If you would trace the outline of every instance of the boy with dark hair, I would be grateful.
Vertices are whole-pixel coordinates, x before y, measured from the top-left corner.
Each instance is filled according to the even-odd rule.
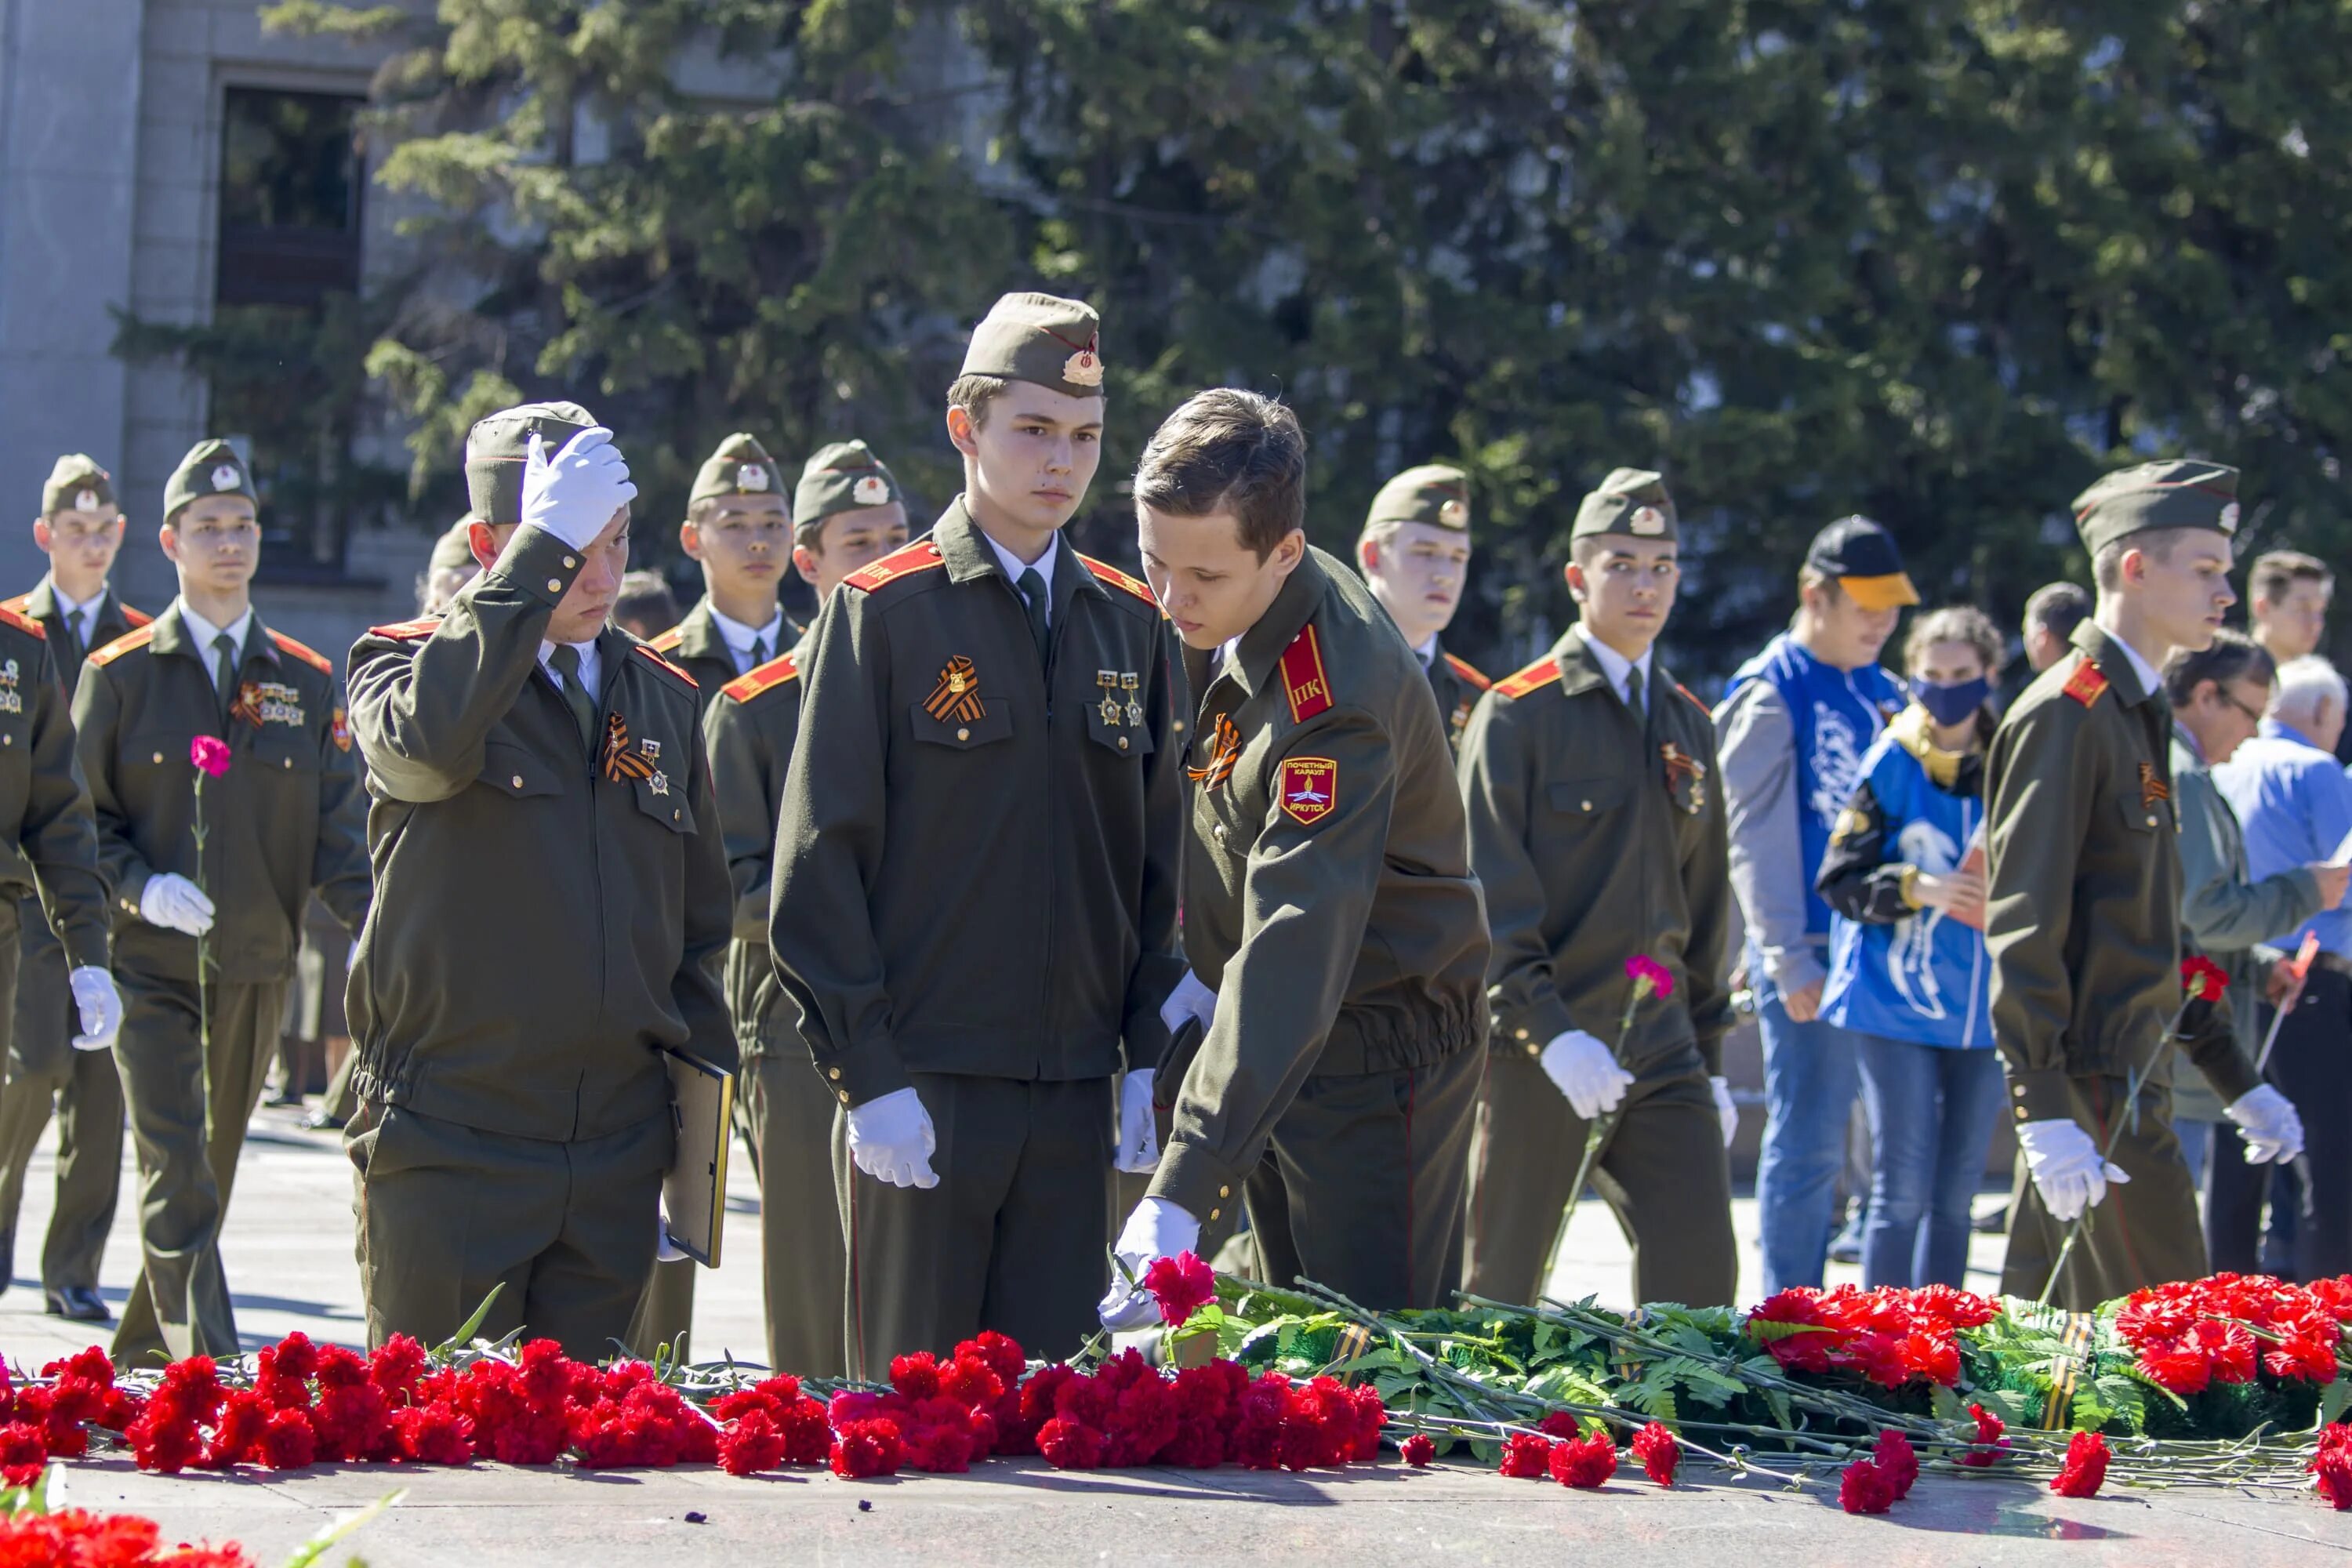
[[[2257,557],[2248,572],[2249,619],[2252,635],[2280,666],[2316,651],[2324,639],[2326,614],[2332,599],[2333,575],[2320,559],[2294,551],[2274,551]]]

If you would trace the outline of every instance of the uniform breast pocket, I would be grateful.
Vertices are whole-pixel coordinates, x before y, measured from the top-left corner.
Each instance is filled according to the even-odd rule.
[[[1009,739],[1014,731],[1008,704],[984,700],[974,694],[967,700],[913,704],[909,711],[909,722],[916,741],[953,750],[970,750]]]
[[[1105,668],[1095,671],[1091,682],[1077,693],[1088,737],[1097,745],[1123,756],[1139,758],[1153,749],[1139,676],[1135,672]]]
[[[117,764],[124,779],[152,778],[167,769],[185,769],[188,765],[191,736],[188,732],[150,728],[124,736],[118,743]]]
[[[2130,830],[2139,833],[2153,833],[2167,822],[2170,808],[2168,798],[2145,799],[2140,793],[2126,793],[2116,796],[2116,806],[2124,825]]]
[[[1622,778],[1591,778],[1557,781],[1548,786],[1549,800],[1553,813],[1570,818],[1598,821],[1604,818],[1624,804],[1629,791],[1629,782]]]
[[[515,799],[558,795],[563,785],[556,769],[526,748],[506,742],[491,742],[485,744],[485,760],[477,779],[480,784]]]
[[[250,744],[254,763],[266,773],[293,775],[317,773],[320,766],[316,740],[306,727],[274,722],[265,724],[252,738]]]
[[[639,811],[656,824],[677,834],[692,834],[696,828],[689,804],[685,800],[682,778],[657,773],[652,776],[631,781]]]

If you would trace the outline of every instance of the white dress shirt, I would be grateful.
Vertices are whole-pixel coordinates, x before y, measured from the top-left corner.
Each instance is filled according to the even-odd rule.
[[[584,689],[593,700],[600,694],[600,658],[595,639],[569,645],[578,650],[580,677]],[[539,663],[560,691],[563,687],[563,677],[550,665],[552,653],[559,645],[550,641],[542,641],[539,656]]]
[[[780,607],[765,626],[755,628],[729,617],[718,610],[714,604],[709,610],[710,618],[734,658],[739,675],[747,673],[760,661],[755,656],[755,644],[764,644],[767,658],[772,659],[785,650],[781,645],[784,621]]]
[[[226,632],[236,650],[232,659],[233,670],[242,666],[247,636],[253,618],[253,613],[249,605],[232,625],[226,627],[216,626],[199,615],[183,600],[179,604],[180,616],[196,645],[200,658],[217,689],[220,686],[217,652],[214,645],[215,638]]]
[[[77,604],[50,578],[49,585],[53,601],[78,643],[88,650],[90,635],[109,590],[103,587],[89,600]]]
[[[1628,675],[1633,669],[1639,668],[1643,678],[1643,704],[1635,710],[1645,716],[1654,684],[1652,668],[1654,647],[1646,648],[1638,660],[1629,660],[1595,637],[1585,635],[1582,638],[1600,664],[1613,690],[1629,708],[1634,707],[1629,696]]]
[[[1019,591],[1018,581],[1024,571],[1034,570],[1043,580],[1045,586],[1044,617],[1050,626],[1052,595],[1055,567],[1059,552],[1059,534],[1035,563],[1024,563],[982,530],[980,534],[994,553],[1009,582]]]

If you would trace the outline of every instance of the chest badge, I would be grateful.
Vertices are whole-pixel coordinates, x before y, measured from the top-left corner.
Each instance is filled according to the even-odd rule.
[[[1667,742],[1660,746],[1668,790],[1687,813],[1696,815],[1705,809],[1706,796],[1704,783],[1707,771],[1706,764],[1682,749],[1676,742]]]
[[[1200,767],[1187,767],[1187,777],[1205,787],[1213,789],[1228,782],[1238,761],[1241,750],[1241,740],[1238,730],[1227,714],[1220,713],[1213,726],[1213,743],[1208,763]]]
[[[926,712],[941,722],[956,721],[968,724],[984,717],[985,709],[978,691],[977,668],[969,657],[959,655],[951,657],[941,671],[937,685],[923,705]]]
[[[2171,799],[2171,792],[2168,784],[2158,777],[2153,763],[2144,761],[2137,764],[2141,792],[2141,803],[2143,809],[2152,809],[2155,805]]]
[[[1337,765],[1335,760],[1317,757],[1285,758],[1278,775],[1279,802],[1282,811],[1302,826],[1312,826],[1336,809]]]
[[[606,739],[602,760],[602,771],[607,781],[617,782],[635,779],[655,781],[656,793],[665,793],[667,784],[649,757],[631,750],[627,725],[621,714],[614,712],[607,716]]]

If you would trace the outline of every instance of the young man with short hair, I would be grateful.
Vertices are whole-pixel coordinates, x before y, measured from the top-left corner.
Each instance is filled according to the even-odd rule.
[[[1715,713],[1729,837],[1730,872],[1746,923],[1745,967],[1759,1007],[1769,1108],[1757,1177],[1763,1293],[1822,1283],[1834,1223],[1835,1187],[1859,1087],[1858,1036],[1817,1016],[1827,972],[1830,909],[1814,886],[1832,832],[1859,781],[1860,761],[1884,727],[1908,701],[1902,686],[1877,661],[1905,606],[1918,602],[1891,533],[1866,517],[1848,517],[1826,526],[1812,539],[1800,577],[1801,605],[1791,626],[1736,673]]]
[[[97,1292],[100,1265],[117,1207],[123,1145],[124,1115],[121,1085],[110,1050],[74,1048],[78,1007],[71,993],[70,961],[37,902],[27,897],[20,906],[21,952],[5,1092],[0,1090],[0,1289],[13,1271],[16,1228],[27,1167],[54,1108],[58,1126],[54,1205],[39,1263],[45,1306],[51,1315],[94,1323],[111,1322],[112,1313]],[[34,522],[35,542],[51,562],[41,584],[1,606],[41,626],[68,704],[89,651],[148,623],[150,617],[121,603],[107,581],[125,530],[110,474],[92,458],[78,454],[58,458],[43,489],[42,510]],[[5,849],[0,856],[22,872],[21,858]]]
[[[2093,610],[2090,594],[2075,583],[2061,581],[2044,585],[2027,599],[2023,616],[2022,643],[2031,673],[2036,675],[2070,653],[2072,632]]]
[[[359,787],[341,685],[327,658],[262,624],[249,595],[263,538],[249,470],[226,440],[194,446],[168,479],[160,542],[179,576],[180,595],[155,620],[90,653],[73,700],[78,751],[94,805],[100,857],[115,892],[113,952],[126,1013],[116,1052],[140,1165],[142,1265],[113,1342],[117,1361],[136,1365],[152,1353],[236,1355],[241,1348],[217,1246],[246,1132],[278,1043],[305,908],[314,889],[347,930],[360,926],[371,900]],[[190,752],[197,738],[226,742],[226,772],[202,777]],[[195,836],[200,801],[205,843]]]
[[[576,1359],[603,1360],[626,1331],[663,1240],[660,1186],[676,1152],[666,1050],[731,1072],[738,1056],[714,973],[727,937],[730,893],[692,679],[608,620],[626,568],[634,485],[608,432],[577,405],[544,402],[497,412],[474,425],[465,448],[473,552],[484,569],[442,616],[371,630],[351,655],[353,728],[366,763],[378,903],[354,950],[351,991],[358,1106],[345,1134],[355,1173],[358,1258],[371,1343],[400,1332],[437,1343],[499,1290],[482,1333],[554,1338]]]
[[[1112,1158],[1113,1074],[1157,1059],[1166,1037],[1158,1014],[1183,973],[1174,944],[1180,758],[1170,736],[1176,699],[1159,610],[1143,584],[1069,548],[1060,533],[1082,503],[1097,465],[1105,406],[1097,316],[1086,304],[1037,293],[1003,297],[974,331],[945,416],[966,483],[928,537],[850,574],[822,608],[799,665],[804,711],[784,784],[774,858],[770,944],[813,1058],[836,1104],[835,1181],[849,1251],[845,1335],[852,1371],[878,1379],[899,1352],[946,1350],[982,1328],[1006,1332],[1046,1358],[1072,1353],[1090,1332]],[[1131,1075],[1123,1107],[1150,1117],[1148,1078]]]
[[[1541,1278],[1594,1120],[1615,1116],[1591,1173],[1633,1247],[1633,1300],[1731,1305],[1738,1278],[1727,1148],[1738,1121],[1720,1065],[1720,1041],[1732,1019],[1726,977],[1733,921],[1725,819],[1709,712],[1654,659],[1679,582],[1678,518],[1660,474],[1620,468],[1582,500],[1573,525],[1566,575],[1580,616],[1547,658],[1499,682],[1473,715],[1461,759],[1472,852],[1495,940],[1488,990],[1496,1023],[1472,1157],[1465,1289],[1497,1300],[1534,1300],[1548,1283]],[[1673,976],[1672,994],[1634,1003],[1628,960],[1652,958]]]
[[[752,435],[740,432],[727,436],[699,468],[689,494],[688,516],[678,531],[681,547],[702,569],[706,595],[677,622],[649,640],[656,650],[688,670],[697,679],[705,713],[723,685],[793,647],[803,631],[784,616],[778,596],[793,555],[793,525],[777,463]]]
[[[1989,750],[1986,775],[1989,868],[1986,940],[1993,969],[1990,1007],[2021,1150],[2002,1290],[2032,1300],[2040,1297],[2073,1220],[2095,1205],[2052,1299],[2080,1312],[2146,1285],[2201,1277],[2208,1268],[2193,1191],[2170,1121],[2169,1025],[2181,1005],[2181,868],[2170,764],[2171,712],[2158,669],[2174,649],[2205,647],[2235,596],[2227,581],[2238,514],[2236,469],[2198,459],[2146,463],[2108,474],[2076,499],[2072,509],[2098,585],[2095,616],[2075,629],[2073,656],[2044,672],[2005,714]],[[2221,1097],[2256,1160],[2291,1159],[2304,1144],[2294,1106],[2257,1078],[2234,1037],[2227,998],[2189,1007],[2179,1042]]]
[[[1426,670],[1452,746],[1457,752],[1474,705],[1492,683],[1485,674],[1440,646],[1440,637],[1458,610],[1472,550],[1468,476],[1458,468],[1425,464],[1404,471],[1387,481],[1375,496],[1357,544],[1357,563],[1375,599],[1386,609]]]
[[[2293,660],[2315,653],[2324,639],[2326,616],[2332,598],[2333,574],[2320,559],[2294,551],[2274,551],[2256,557],[2248,573],[2249,616],[2252,634],[2282,669]]]
[[[768,927],[777,821],[803,704],[798,650],[780,655],[726,685],[706,716],[705,727],[735,892],[735,927],[724,973],[730,1006],[744,1063],[738,1100],[761,1195],[764,1306],[769,1364],[814,1376],[847,1376],[843,1334],[846,1257],[830,1156],[836,1099],[814,1073],[770,955]],[[794,563],[824,605],[845,577],[904,546],[909,529],[896,478],[860,440],[829,445],[809,458],[794,493]]]
[[[1261,1279],[1310,1277],[1360,1301],[1423,1308],[1444,1303],[1460,1276],[1466,1157],[1486,1039],[1487,936],[1450,752],[1419,661],[1371,592],[1304,536],[1306,441],[1294,415],[1278,401],[1221,388],[1197,395],[1169,417],[1146,447],[1134,485],[1143,567],[1182,640],[1196,705],[1185,884],[1186,986],[1163,1022],[1188,1012],[1206,1031],[1171,1090],[1173,1131],[1149,1190],[1114,1244],[1119,1265],[1138,1281],[1153,1259],[1192,1248],[1246,1194]],[[1150,1296],[1115,1277],[1098,1310],[1105,1325],[1133,1329],[1152,1319]]]

